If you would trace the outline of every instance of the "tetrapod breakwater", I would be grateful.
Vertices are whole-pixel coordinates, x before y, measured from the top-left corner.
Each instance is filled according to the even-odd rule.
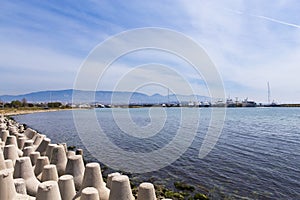
[[[0,200],[30,199],[43,200],[135,200],[156,200],[154,185],[148,182],[141,183],[138,188],[137,198],[134,197],[130,186],[129,177],[118,172],[112,173],[107,176],[107,183],[104,182],[101,170],[100,164],[96,162],[84,164],[83,151],[68,151],[66,143],[56,144],[52,144],[51,139],[44,135],[13,120],[2,115],[0,118]]]

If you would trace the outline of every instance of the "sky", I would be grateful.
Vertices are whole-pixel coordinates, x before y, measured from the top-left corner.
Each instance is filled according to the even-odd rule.
[[[203,48],[216,67],[224,83],[226,96],[252,99],[258,102],[267,102],[267,81],[271,85],[271,99],[279,103],[300,102],[300,8],[300,2],[296,0],[253,0],[249,1],[237,0],[159,1],[108,1],[84,0],[38,1],[30,0],[24,1],[0,0],[0,95],[9,94],[21,94],[44,90],[56,90],[73,88],[77,74],[85,60],[97,45],[121,32],[137,28],[154,27],[164,28],[177,31],[192,39]],[[181,85],[175,75],[180,75],[191,84],[197,94],[208,95],[208,91],[202,78],[197,75],[189,64],[168,53],[151,50],[146,50],[139,52],[134,52],[117,60],[99,83],[98,89],[105,90],[113,90],[118,79],[126,74],[135,67],[152,63],[157,63],[161,66],[169,66],[177,72],[170,73],[168,79]],[[167,86],[154,85],[138,87],[139,91],[149,94],[160,93],[165,95]],[[145,68],[144,78],[155,76],[162,79],[166,78],[165,72],[157,67]],[[134,81],[138,78],[136,74],[129,81]],[[180,93],[184,94],[186,90],[182,89]]]

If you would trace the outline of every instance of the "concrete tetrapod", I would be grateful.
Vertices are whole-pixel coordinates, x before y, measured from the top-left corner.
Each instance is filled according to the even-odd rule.
[[[37,131],[35,134],[31,139],[32,141],[36,141],[35,140],[39,133]]]
[[[4,121],[3,120],[2,122],[0,118],[0,131],[2,130],[6,130],[7,127]]]
[[[138,195],[137,200],[154,200],[158,199],[156,197],[154,186],[154,185],[150,183],[143,183],[139,185],[138,191]]]
[[[1,121],[1,118],[0,120],[0,131],[5,130],[6,130],[6,124],[5,123]]]
[[[9,159],[8,159],[4,161],[6,168],[6,169],[10,169],[14,170],[14,168],[13,161]]]
[[[19,149],[23,149],[24,145],[27,140],[26,137],[19,137],[17,140],[18,147]]]
[[[12,170],[8,169],[3,169],[5,170],[0,170],[0,199],[3,200],[11,200],[15,199],[17,194],[15,188],[13,179],[12,174]]]
[[[34,168],[34,173],[36,177],[40,180],[41,176],[39,179],[39,175],[40,176],[45,165],[49,165],[50,163],[48,157],[44,156],[40,156],[42,157],[37,158],[36,164]]]
[[[60,146],[61,144],[64,148],[66,153],[68,151],[67,148],[67,143],[60,143]]]
[[[42,142],[43,140],[46,136],[42,134],[37,134],[37,136],[36,136],[34,141],[33,144],[34,149],[36,150]]]
[[[71,155],[72,156],[76,155],[75,151],[67,151],[67,157],[68,159]]]
[[[51,139],[45,137],[41,143],[36,150],[38,152],[40,152],[41,156],[44,156],[46,154],[46,150],[49,144],[51,143]]]
[[[15,135],[15,133],[18,133],[17,127],[15,126],[9,126],[8,128],[10,135]]]
[[[58,144],[48,144],[48,147],[47,145],[45,156],[47,156],[49,159],[50,162],[52,156],[53,150],[57,145]]]
[[[52,180],[53,181],[58,181],[58,176],[56,166],[52,164],[48,165],[45,165],[42,172],[41,181],[43,182]]]
[[[7,138],[9,135],[9,131],[7,130],[2,130],[0,133],[0,137],[3,142],[5,143]]]
[[[40,183],[37,179],[34,174],[33,168],[29,157],[24,157],[17,159],[16,162],[14,169],[14,175],[13,173],[14,178],[23,178],[25,181],[26,187],[28,194],[32,196],[36,196],[36,194],[38,186]]]
[[[60,177],[59,178],[58,183],[61,196],[62,200],[71,200],[75,197],[76,193],[75,187],[72,175],[64,175]]]
[[[23,149],[27,147],[33,147],[33,140],[26,140],[24,143]]]
[[[28,128],[24,131],[24,135],[29,139],[31,139],[38,133],[36,131],[30,128]]]
[[[106,186],[107,188],[111,189],[112,178],[116,176],[118,176],[122,175],[118,172],[113,172],[115,173],[108,174],[107,178],[107,182]]]
[[[18,194],[16,191],[13,178],[13,174],[12,169],[6,169],[4,170],[0,170],[0,200],[23,200],[28,199],[26,200],[33,199],[29,196],[21,194]]]
[[[25,181],[23,178],[16,178],[18,179],[14,179],[14,185],[17,193],[26,195],[27,193]]]
[[[88,187],[84,189],[83,188],[82,193],[80,199],[81,200],[99,200],[99,194],[97,189],[93,187]]]
[[[12,135],[8,136],[6,141],[5,145],[15,145],[16,147],[16,151],[17,149],[18,155],[19,157],[23,156],[23,152],[19,149],[18,148],[17,140],[15,136],[10,136]]]
[[[29,157],[29,156],[33,151],[34,153],[34,148],[31,146],[27,146],[29,147],[25,147],[23,150],[23,154],[24,158],[25,156]]]
[[[0,146],[3,151],[4,145],[5,147],[5,142],[4,142],[0,140]]]
[[[87,187],[93,187],[97,189],[99,194],[99,199],[102,200],[108,200],[110,191],[109,190],[106,186],[105,182],[104,182],[102,177],[100,165],[97,163],[88,163],[86,166],[83,179],[81,190],[78,194],[79,195],[80,195],[82,190]]]
[[[17,150],[17,147],[14,145],[6,145],[4,148],[3,154],[5,159],[10,159],[12,160],[14,165],[15,165],[16,159],[20,158],[19,157]]]
[[[5,145],[13,145],[17,146],[17,141],[16,137],[12,135],[8,135],[6,141]]]
[[[24,125],[20,125],[19,128],[19,132],[22,133],[24,132]]]
[[[109,200],[134,200],[134,195],[133,197],[132,193],[128,176],[124,175],[120,175],[122,176],[117,176],[113,177],[112,182],[109,198]]]
[[[76,155],[82,155],[83,157],[83,149],[77,149],[76,151]]]
[[[36,200],[61,200],[61,197],[58,185],[59,184],[55,181],[47,181],[40,184],[39,184],[37,193],[36,198]]]
[[[6,169],[5,161],[3,153],[0,147],[0,170]]]
[[[66,167],[65,174],[69,174],[73,176],[76,190],[80,190],[82,183],[84,174],[85,166],[84,168],[84,163],[81,155],[73,155],[75,156],[70,156],[68,159]]]
[[[36,162],[38,157],[40,157],[40,152],[38,152],[34,151],[36,152],[31,152],[29,156],[33,167],[34,165],[35,167]]]
[[[64,175],[66,167],[67,162],[67,158],[64,146],[62,145],[58,145],[56,146],[55,146],[52,152],[51,161],[50,159],[50,164],[52,164],[56,165],[57,171],[59,176],[60,176]]]
[[[21,138],[26,138],[24,134],[20,133],[18,133],[16,134],[17,142],[18,144],[18,139]]]

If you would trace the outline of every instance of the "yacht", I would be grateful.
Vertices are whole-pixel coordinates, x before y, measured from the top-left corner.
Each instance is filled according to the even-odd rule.
[[[251,100],[250,99],[249,101],[247,97],[243,102],[242,100],[242,107],[256,107],[256,102]]]

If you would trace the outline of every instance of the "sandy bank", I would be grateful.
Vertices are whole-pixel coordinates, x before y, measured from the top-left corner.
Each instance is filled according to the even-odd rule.
[[[12,116],[17,115],[30,114],[34,113],[51,112],[63,111],[70,110],[77,110],[80,108],[74,108],[76,109],[72,108],[64,109],[54,108],[56,109],[30,109],[26,110],[16,109],[6,109],[0,110],[0,114],[3,114],[5,116]]]

